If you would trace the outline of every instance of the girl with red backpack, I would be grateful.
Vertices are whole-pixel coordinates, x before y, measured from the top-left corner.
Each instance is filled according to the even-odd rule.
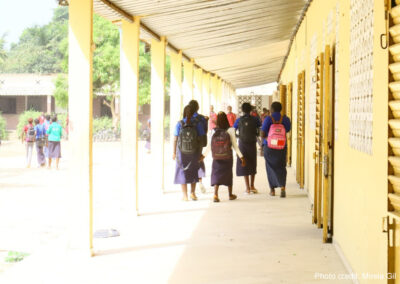
[[[275,197],[275,188],[281,187],[281,192],[280,197],[286,197],[286,191],[285,191],[287,171],[286,170],[286,156],[287,152],[286,137],[286,133],[291,130],[291,123],[288,117],[281,114],[282,106],[280,102],[272,102],[271,109],[272,113],[271,116],[267,116],[264,120],[261,130],[261,137],[263,137],[263,148],[267,174],[270,188],[270,195]]]
[[[200,158],[201,162],[211,149],[213,159],[211,177],[211,186],[214,186],[214,192],[215,190],[213,201],[215,202],[219,202],[218,192],[220,184],[228,187],[229,195],[229,200],[234,200],[238,197],[232,193],[233,189],[233,175],[232,171],[233,165],[233,159],[232,148],[235,150],[241,162],[242,166],[245,166],[245,160],[236,142],[235,133],[235,129],[230,127],[229,122],[225,113],[221,111],[218,113],[217,118],[215,131],[210,140],[204,154]]]

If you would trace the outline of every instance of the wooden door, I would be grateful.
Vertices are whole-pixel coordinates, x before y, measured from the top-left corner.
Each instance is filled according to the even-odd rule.
[[[320,228],[322,227],[322,215],[321,211],[322,205],[321,183],[322,179],[321,177],[322,171],[322,155],[321,150],[322,132],[323,102],[323,84],[324,80],[323,75],[324,67],[324,54],[322,53],[315,59],[316,101],[315,131],[314,160],[314,194],[313,213],[312,222]]]
[[[400,172],[397,165],[400,160],[400,130],[398,126],[400,119],[400,81],[398,65],[400,62],[400,52],[398,46],[400,33],[396,30],[400,22],[400,5],[396,5],[396,2],[387,0],[386,3],[387,12],[386,16],[387,22],[387,33],[389,49],[388,56],[389,69],[388,72],[389,80],[388,84],[389,90],[388,106],[389,110],[388,125],[389,125],[388,138],[389,147],[388,148],[388,187],[387,196],[388,216],[384,218],[384,226],[383,231],[387,233],[387,240],[388,258],[387,262],[389,275],[396,273],[398,279],[388,279],[388,283],[400,283]]]
[[[322,181],[322,194],[323,202],[322,206],[323,210],[323,218],[322,222],[323,232],[323,243],[331,242],[332,228],[332,210],[333,206],[332,201],[333,193],[333,168],[334,162],[333,158],[334,128],[334,118],[333,120],[334,107],[333,74],[333,60],[331,57],[331,48],[328,44],[325,48],[324,61],[324,68],[323,75],[324,79],[323,90],[323,130],[322,153],[322,161],[323,175],[321,175]]]
[[[304,175],[305,147],[305,71],[298,74],[298,79],[297,102],[297,158],[296,169],[297,169],[296,173],[297,181],[301,187],[299,188],[304,188],[304,179],[305,173]]]
[[[293,89],[292,83],[289,83],[287,86],[287,99],[286,114],[287,116],[290,120],[292,123],[292,87]],[[287,135],[287,165],[290,166],[291,166],[292,162],[292,131],[290,131]]]

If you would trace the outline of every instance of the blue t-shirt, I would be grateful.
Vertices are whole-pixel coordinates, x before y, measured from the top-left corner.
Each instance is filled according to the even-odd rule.
[[[34,127],[36,134],[36,139],[44,138],[46,134],[46,132],[45,128],[43,124],[38,124]]]
[[[273,122],[272,121],[271,116],[270,116],[265,117],[261,130],[265,133],[265,135],[268,137],[269,130]],[[289,132],[291,129],[291,124],[290,119],[286,116],[285,115],[282,119],[282,124],[284,125],[286,132]],[[279,121],[281,117],[281,116],[280,112],[274,112],[271,114],[275,121]],[[263,145],[267,145],[267,143],[266,139],[263,139]]]
[[[202,124],[205,134],[208,130],[208,125],[207,121],[203,115],[199,115],[196,111],[196,113],[194,113],[193,118],[194,118]]]
[[[241,117],[237,118],[233,126],[236,129],[238,129],[239,125],[239,122],[242,117],[252,117],[256,122],[256,126],[257,128],[261,127],[261,122],[259,118],[257,117],[251,116],[250,114],[246,114]]]
[[[203,127],[202,123],[196,123],[196,127],[198,136],[201,136],[206,135]],[[181,121],[179,121],[175,127],[174,136],[178,137],[182,126],[181,123]],[[187,118],[184,118],[183,121],[185,124],[187,120]]]

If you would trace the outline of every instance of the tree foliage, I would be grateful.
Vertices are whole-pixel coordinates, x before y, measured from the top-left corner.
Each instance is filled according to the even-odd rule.
[[[68,7],[59,7],[54,10],[52,21],[46,25],[26,28],[22,33],[17,43],[12,44],[9,51],[4,50],[5,37],[0,37],[0,73],[37,73],[42,74],[59,73],[68,74]],[[119,92],[120,86],[120,34],[117,26],[99,16],[94,15],[93,22],[93,36],[95,47],[93,58],[93,90],[95,94],[105,95],[106,99],[105,104],[111,108],[115,99],[115,95]],[[146,52],[146,45],[142,41],[140,45],[139,70],[139,105],[150,103],[151,81],[151,57],[150,52]],[[54,94],[57,105],[63,108],[68,108],[68,80],[67,75],[59,75],[55,82],[56,89]],[[167,57],[166,64],[166,74],[169,74],[170,65]],[[169,89],[169,76],[166,76],[166,94]]]
[[[60,43],[67,38],[68,28],[67,22],[68,20],[68,9],[64,7],[55,9],[52,20],[49,24],[42,26],[35,26],[27,28],[23,31],[19,39],[18,43],[11,44],[10,50],[7,53],[7,59],[1,67],[1,72],[6,73],[36,73],[45,74],[62,72],[62,68],[61,63],[64,55],[61,49]]]

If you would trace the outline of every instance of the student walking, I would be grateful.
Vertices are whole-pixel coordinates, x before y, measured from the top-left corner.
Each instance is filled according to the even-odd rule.
[[[199,155],[201,155],[202,149],[202,148],[207,146],[207,142],[208,122],[208,117],[206,117],[200,114],[198,114],[199,106],[198,102],[195,100],[190,100],[189,105],[192,109],[194,113],[192,118],[193,122],[200,123],[204,130],[205,135],[199,137],[201,145],[199,149]],[[202,182],[202,180],[206,175],[206,171],[204,161],[200,161],[198,174],[199,176],[199,186],[202,193],[206,193],[206,189]]]
[[[266,117],[270,116],[270,112],[267,108],[263,108],[263,111],[261,115],[261,123],[263,123]]]
[[[46,164],[46,159],[44,155],[43,148],[45,144],[45,141],[46,131],[43,124],[41,124],[39,119],[35,119],[35,126],[34,128],[36,133],[36,137],[35,142],[36,140],[36,145],[37,159],[39,167],[44,167]]]
[[[183,201],[188,201],[187,188],[187,184],[191,184],[191,199],[195,201],[197,197],[195,193],[196,183],[200,181],[198,176],[199,168],[200,152],[201,146],[198,138],[205,135],[202,125],[194,120],[192,120],[194,113],[193,109],[189,105],[184,108],[184,115],[182,120],[177,123],[174,134],[175,137],[173,145],[173,160],[176,160],[176,164],[174,184],[181,184],[183,195]]]
[[[216,127],[217,115],[214,111],[214,107],[212,104],[210,107],[209,124],[209,129],[211,132],[212,134],[212,132],[215,128]]]
[[[233,107],[229,106],[227,108],[228,113],[226,115],[229,122],[230,127],[234,127],[233,126],[237,118],[235,113],[232,112],[232,108]]]
[[[267,117],[266,117],[262,126],[261,136],[263,137],[263,147],[267,173],[271,196],[275,196],[275,189],[279,187],[281,188],[280,198],[286,197],[286,193],[285,189],[287,172],[286,167],[286,156],[287,152],[286,137],[286,133],[291,130],[291,123],[289,118],[281,114],[282,106],[280,102],[274,102],[271,106],[272,115]]]
[[[51,122],[50,123],[51,118],[49,114],[45,115],[45,119],[43,125],[46,132],[45,137],[45,144],[43,148],[43,153],[44,151],[45,158],[48,158],[48,146],[47,148],[48,142],[48,138],[47,131],[49,127]]]
[[[242,167],[246,165],[243,155],[237,145],[234,128],[230,128],[228,119],[224,112],[219,112],[218,114],[215,132],[212,136],[204,154],[201,157],[201,161],[211,150],[213,159],[211,177],[211,186],[214,186],[214,195],[213,202],[219,202],[220,200],[218,194],[219,186],[223,185],[228,187],[229,196],[229,200],[234,200],[238,197],[233,192],[233,175],[232,171],[233,165],[233,159],[232,148],[235,150],[241,162]]]
[[[49,127],[46,132],[48,136],[48,167],[50,170],[52,162],[52,158],[56,160],[56,169],[60,168],[59,167],[59,160],[61,157],[61,145],[60,143],[62,135],[62,129],[61,125],[57,122],[57,117],[55,114],[51,119],[51,123]]]
[[[31,165],[32,156],[33,150],[36,134],[35,129],[33,124],[33,120],[34,119],[30,118],[28,120],[28,124],[24,126],[24,128],[21,134],[23,144],[25,140],[26,146],[26,166],[28,169]]]
[[[241,165],[241,160],[238,158],[236,166],[236,172],[237,176],[243,176],[245,181],[247,194],[254,193],[258,192],[254,185],[255,177],[257,170],[257,138],[259,131],[260,126],[261,128],[261,123],[258,117],[251,116],[250,113],[253,107],[248,103],[242,103],[242,110],[244,115],[237,119],[234,125],[234,129],[239,130],[239,148],[241,152],[242,152],[246,162],[245,166]]]

